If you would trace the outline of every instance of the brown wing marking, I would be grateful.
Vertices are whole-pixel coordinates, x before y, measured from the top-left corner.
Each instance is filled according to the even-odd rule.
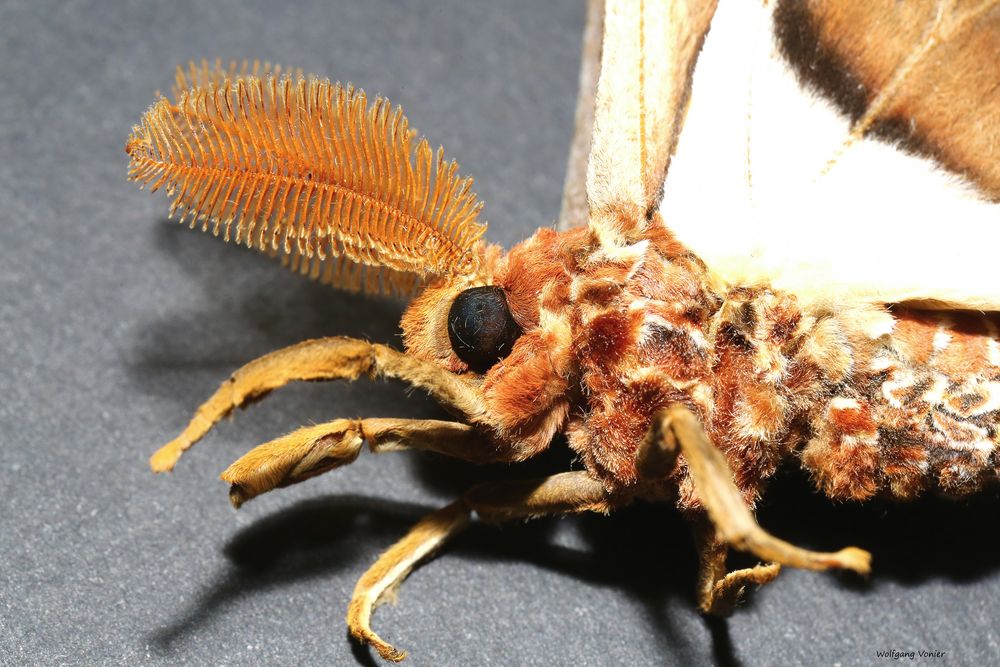
[[[896,142],[909,150],[933,158],[952,171],[970,179],[991,199],[1000,200],[1000,2],[996,0],[840,0],[833,2],[782,0],[774,13],[779,46],[804,82],[828,95],[853,121],[851,135],[837,157],[861,137],[872,136]]]

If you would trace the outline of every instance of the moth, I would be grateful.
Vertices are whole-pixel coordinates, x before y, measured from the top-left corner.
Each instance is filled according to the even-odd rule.
[[[128,138],[129,178],[173,195],[171,211],[192,225],[274,256],[304,274],[339,287],[412,297],[401,323],[406,350],[340,337],[311,340],[268,354],[237,370],[198,410],[183,432],[152,455],[152,470],[164,473],[223,416],[292,381],[395,377],[429,392],[455,420],[340,419],[300,429],[250,450],[223,473],[234,505],[353,462],[363,451],[428,450],[475,462],[523,462],[563,435],[585,469],[532,480],[483,483],[421,521],[361,577],[348,607],[350,633],[390,661],[406,656],[371,629],[372,610],[417,565],[473,520],[501,521],[575,512],[609,512],[638,498],[674,504],[693,523],[699,557],[698,604],[706,614],[729,614],[748,586],[770,583],[783,566],[870,572],[871,555],[855,546],[824,554],[787,544],[757,525],[753,510],[779,466],[800,465],[831,500],[911,499],[928,492],[963,497],[997,480],[1000,409],[1000,343],[991,242],[958,255],[949,237],[992,239],[1000,193],[1000,15],[996,1],[616,0],[590,0],[574,130],[560,220],[507,251],[485,242],[470,179],[410,129],[401,109],[352,87],[268,68],[201,65],[179,72],[175,95],[154,103]],[[912,267],[895,249],[906,236],[931,244],[941,263]],[[754,567],[729,571],[725,562],[732,547],[761,559]],[[800,238],[818,235],[829,256],[803,255]]]

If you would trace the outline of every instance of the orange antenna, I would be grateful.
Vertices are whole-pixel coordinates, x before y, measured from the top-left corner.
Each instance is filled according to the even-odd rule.
[[[267,64],[262,77],[204,65],[177,79],[179,84],[195,84],[179,93],[175,104],[161,97],[136,125],[124,149],[131,157],[129,177],[155,190],[163,187],[174,197],[170,213],[223,237],[270,254],[280,254],[296,269],[339,286],[370,291],[409,292],[420,277],[450,274],[475,275],[481,270],[474,247],[486,228],[476,220],[482,205],[471,190],[472,178],[459,178],[455,161],[446,161],[440,148],[435,155],[425,138],[415,142],[402,110],[379,96],[370,105],[363,91],[315,78],[275,77]]]

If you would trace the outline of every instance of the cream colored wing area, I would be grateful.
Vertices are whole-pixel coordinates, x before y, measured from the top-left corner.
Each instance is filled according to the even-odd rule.
[[[676,141],[676,132],[688,94],[691,68],[715,5],[713,0],[608,0],[605,7],[605,28],[595,108],[594,135],[587,175],[587,190],[591,228],[611,245],[635,240],[647,223],[647,214],[658,201],[663,177]]]
[[[721,277],[732,284],[767,283],[811,301],[932,302],[943,307],[1000,310],[1000,278],[995,267],[1000,246],[1000,207],[982,200],[972,186],[927,160],[903,152],[887,144],[865,138],[844,149],[851,125],[831,104],[802,89],[775,47],[769,12],[761,3],[745,0],[721,0],[696,67],[688,113],[666,181],[660,210],[668,227]]]

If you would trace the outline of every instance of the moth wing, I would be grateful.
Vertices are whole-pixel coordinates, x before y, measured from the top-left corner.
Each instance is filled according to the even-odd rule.
[[[563,192],[560,215],[557,224],[557,229],[563,231],[586,224],[588,217],[586,178],[594,126],[595,100],[602,52],[604,19],[604,0],[588,0],[581,52],[580,71],[578,79],[578,94],[574,117],[574,133],[571,141]]]
[[[688,96],[691,68],[715,7],[715,1],[695,0],[608,0],[604,12],[604,32],[594,114],[594,131],[586,177],[590,229],[611,247],[639,239],[660,198],[664,175],[677,140],[678,122]]]
[[[911,2],[856,0],[818,3],[784,0],[769,6],[744,0],[721,0],[695,68],[689,109],[667,177],[660,211],[667,226],[723,279],[732,284],[765,283],[814,301],[921,302],[924,306],[1000,310],[1000,286],[994,268],[1000,233],[1000,73],[1000,13],[995,2]]]

